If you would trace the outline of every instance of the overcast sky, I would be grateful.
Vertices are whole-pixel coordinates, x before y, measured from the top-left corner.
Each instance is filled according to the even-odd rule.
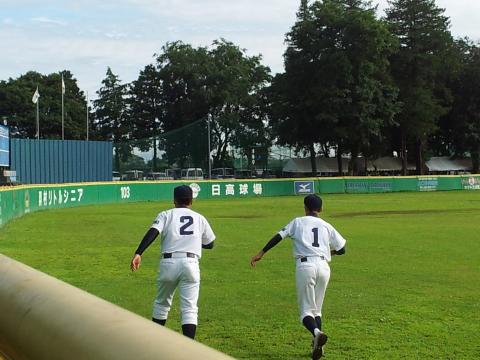
[[[208,45],[215,39],[222,37],[248,50],[249,55],[262,54],[264,63],[275,73],[283,71],[284,36],[294,22],[300,0],[95,0],[0,0],[0,80],[17,77],[31,69],[45,74],[60,71],[64,69],[72,71],[82,90],[88,90],[91,98],[96,97],[95,93],[100,87],[108,65],[125,83],[134,80],[142,68],[153,61],[153,54],[160,52],[161,47],[168,41],[182,40],[195,46]],[[451,31],[457,37],[467,36],[476,41],[480,40],[480,0],[437,0],[438,5],[446,9],[446,13],[451,19]],[[380,13],[386,6],[387,0],[374,0],[379,6]]]

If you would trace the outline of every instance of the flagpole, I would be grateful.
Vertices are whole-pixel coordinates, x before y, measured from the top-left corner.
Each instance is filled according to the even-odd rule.
[[[39,140],[39,130],[40,132],[39,127],[39,99],[37,99],[36,106],[37,114],[36,114],[37,130],[37,140]]]
[[[63,73],[62,75],[62,140],[64,140],[64,90],[64,84]]]
[[[39,139],[39,135],[40,131],[39,126],[39,101],[40,95],[38,91],[38,85],[33,95],[32,100],[33,103],[36,104],[36,137],[38,141]]]
[[[89,101],[88,96],[88,90],[86,93],[86,139],[88,142],[89,138],[89,112],[88,105]]]

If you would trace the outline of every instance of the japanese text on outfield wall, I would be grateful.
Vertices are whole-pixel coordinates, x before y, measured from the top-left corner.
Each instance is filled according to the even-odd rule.
[[[10,153],[9,144],[9,131],[8,127],[1,125],[0,126],[0,166],[3,167],[9,167],[10,165],[10,161],[9,151]]]

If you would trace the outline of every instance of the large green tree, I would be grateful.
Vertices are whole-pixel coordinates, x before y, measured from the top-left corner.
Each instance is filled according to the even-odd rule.
[[[341,155],[349,152],[352,156],[352,164],[359,153],[368,154],[373,152],[373,144],[381,135],[381,130],[385,122],[390,122],[398,109],[396,101],[396,89],[389,75],[389,66],[388,57],[391,53],[395,42],[383,22],[376,18],[375,11],[367,1],[345,0],[314,1],[311,5],[302,0],[296,23],[287,35],[287,49],[285,55],[285,73],[276,77],[273,82],[272,91],[272,113],[280,142],[309,150],[313,173],[316,174],[315,161],[317,144],[326,147],[333,144],[337,146],[337,158],[342,170]]]
[[[480,140],[480,46],[467,39],[463,39],[456,42],[456,48],[458,52],[460,66],[453,79],[449,84],[453,95],[453,102],[450,110],[440,123],[439,139],[445,155],[453,155],[462,157],[470,155],[473,163],[473,173],[479,173]]]
[[[189,166],[198,167],[205,167],[207,159],[207,140],[206,121],[209,110],[207,84],[210,64],[207,48],[203,47],[195,48],[178,40],[178,42],[168,43],[162,48],[162,52],[156,56],[156,67],[160,81],[159,105],[161,109],[161,116],[162,130],[167,133],[161,139],[162,145],[166,152],[166,157],[170,165],[175,164],[181,168]],[[203,126],[189,126],[180,132],[176,130],[196,122],[203,120]]]
[[[61,79],[63,74],[65,86],[64,105],[65,139],[84,139],[86,135],[86,100],[84,94],[79,88],[76,80],[70,71],[65,70],[61,72],[45,75],[31,71],[14,79],[0,82],[0,116],[6,119],[11,129],[13,136],[32,138],[36,137],[36,105],[32,103],[32,97],[38,86],[40,96],[39,101],[40,138],[48,139],[61,139],[61,98],[62,90]]]
[[[329,72],[325,66],[320,66],[316,60],[324,60],[315,55],[313,47],[314,40],[318,35],[315,28],[313,11],[306,0],[302,0],[297,15],[297,20],[286,37],[287,49],[284,55],[285,63],[285,72],[275,76],[267,93],[269,98],[271,123],[274,132],[278,137],[278,144],[294,146],[298,150],[307,149],[310,154],[312,173],[316,175],[316,156],[315,143],[325,144],[332,140],[331,133],[322,129],[332,128],[336,119],[330,115],[334,112],[336,105],[325,100],[329,91],[318,84],[319,72],[335,77],[335,72]]]
[[[270,70],[261,64],[261,56],[248,56],[245,51],[232,43],[222,39],[214,42],[209,54],[212,65],[208,75],[209,112],[212,119],[213,145],[215,146],[214,165],[225,167],[228,157],[227,149],[233,145],[242,149],[244,154],[251,158],[252,149],[259,146],[264,147],[269,147],[269,137],[265,126],[267,118],[264,103],[261,95],[264,88],[270,83]]]
[[[161,137],[165,148],[167,158],[170,164],[176,163],[179,167],[192,166],[206,167],[208,158],[207,153],[208,136],[207,131],[207,119],[211,123],[213,159],[216,166],[226,166],[229,157],[228,150],[234,146],[242,148],[248,154],[253,147],[266,144],[266,116],[260,93],[270,80],[269,69],[261,64],[259,56],[247,56],[245,51],[232,43],[222,39],[214,42],[210,48],[202,47],[195,48],[190,45],[179,42],[170,43],[163,47],[161,54],[157,55],[156,70],[158,74],[160,87],[158,95],[159,119],[162,129],[166,133]]]
[[[356,169],[358,163],[356,159],[359,154],[363,154],[366,158],[379,155],[384,142],[384,135],[382,131],[385,127],[393,122],[393,118],[399,109],[397,100],[398,90],[393,83],[390,73],[388,57],[392,54],[396,42],[384,23],[376,18],[376,9],[372,7],[370,1],[350,0],[336,0],[332,5],[340,8],[340,17],[331,25],[331,30],[336,30],[338,35],[330,39],[336,44],[333,49],[324,49],[332,51],[343,65],[343,75],[341,91],[344,95],[335,99],[340,106],[335,132],[335,141],[343,151],[337,151],[337,158],[341,169],[341,152],[350,153],[351,157],[349,168],[352,176],[365,169]],[[318,6],[320,11],[316,18],[322,22],[324,9]]]
[[[402,109],[396,117],[399,127],[393,131],[398,132],[400,152],[403,159],[403,171],[406,175],[407,161],[407,147],[413,148],[418,175],[425,172],[424,159],[426,142],[429,136],[436,131],[439,118],[447,112],[450,99],[444,76],[453,41],[449,29],[449,19],[444,14],[444,9],[439,8],[433,0],[391,0],[386,11],[386,18],[390,31],[398,38],[398,49],[391,57],[392,73],[400,90],[399,99],[403,104]]]
[[[107,70],[105,79],[102,82],[102,86],[97,92],[98,98],[93,101],[95,112],[94,126],[101,139],[113,141],[115,154],[114,170],[121,171],[121,162],[127,160],[131,153],[133,145],[130,138],[132,128],[132,124],[128,118],[127,113],[127,92],[126,85],[122,84],[118,76],[114,74],[109,66]]]
[[[145,67],[140,73],[138,79],[131,83],[129,89],[130,96],[128,100],[129,105],[128,116],[132,124],[132,136],[135,140],[136,146],[143,151],[147,151],[153,148],[152,171],[157,171],[158,147],[158,138],[162,131],[162,110],[160,97],[161,93],[161,83],[159,74],[155,66],[150,64]]]

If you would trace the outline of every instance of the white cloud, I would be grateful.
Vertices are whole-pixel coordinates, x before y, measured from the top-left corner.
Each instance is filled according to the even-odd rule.
[[[6,18],[2,19],[2,24],[5,25],[14,25],[16,24],[14,20],[11,18]]]
[[[111,31],[104,34],[107,38],[116,39],[124,39],[128,37],[129,36],[125,33],[115,31]]]
[[[133,6],[139,7],[147,13],[170,19],[179,19],[186,22],[205,23],[215,23],[220,21],[228,23],[235,23],[239,21],[244,23],[261,22],[268,24],[282,24],[287,20],[294,20],[300,1],[271,0],[264,1],[252,0],[240,0],[236,1],[214,0],[165,0],[161,1],[147,0],[125,0]]]
[[[65,26],[67,25],[67,22],[59,20],[57,20],[46,17],[40,16],[42,17],[35,17],[31,19],[34,23],[35,22],[52,25]]]
[[[295,20],[299,0],[119,0],[71,0],[67,1],[47,0],[40,2],[36,0],[1,0],[3,18],[0,23],[0,80],[16,77],[30,70],[49,73],[67,69],[71,70],[79,82],[80,87],[89,91],[91,98],[99,88],[108,66],[125,82],[133,81],[143,67],[153,61],[153,54],[160,52],[162,46],[168,41],[182,40],[195,46],[208,46],[215,39],[223,37],[248,50],[249,55],[263,54],[263,63],[271,68],[273,72],[283,71],[284,34],[289,31]],[[452,21],[452,31],[455,36],[467,36],[480,41],[480,29],[477,25],[480,14],[480,0],[437,0],[438,5],[445,8]],[[377,0],[380,13],[387,5],[387,0]]]
[[[480,19],[480,1],[476,0],[437,0],[438,6],[446,9],[446,15],[450,17],[452,34],[457,37],[463,37],[467,36],[476,41],[480,41],[480,28],[477,26]]]
[[[450,18],[451,26],[451,31],[454,37],[463,37],[467,36],[476,41],[480,41],[480,28],[477,26],[480,19],[480,1],[476,0],[436,0],[436,5],[441,8],[445,9],[445,14]],[[375,2],[379,4],[380,13],[383,13],[383,10],[388,7],[387,0],[380,0]]]
[[[42,38],[41,33],[34,36],[16,30],[0,32],[0,44],[5,50],[0,58],[0,79],[14,78],[30,70],[34,70],[46,74],[60,71],[64,69],[71,70],[78,82],[81,89],[88,90],[91,98],[95,98],[95,93],[100,87],[101,80],[105,77],[106,70],[109,65],[114,72],[119,75],[123,82],[130,82],[138,76],[138,72],[146,65],[152,62],[152,56],[156,49],[157,43],[153,41],[144,41],[125,39],[120,40],[103,37],[92,39],[63,37],[59,35]]]

